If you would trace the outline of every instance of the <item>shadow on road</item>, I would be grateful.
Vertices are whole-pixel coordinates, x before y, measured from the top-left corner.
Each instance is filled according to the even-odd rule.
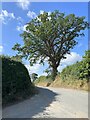
[[[13,105],[4,109],[3,110],[2,112],[3,118],[31,118],[36,115],[44,111],[46,108],[47,107],[54,101],[55,101],[55,97],[57,94],[50,90],[45,88],[39,87],[37,87],[37,88],[39,92],[39,93],[40,94],[36,95],[30,99],[28,99],[22,102],[15,105]]]

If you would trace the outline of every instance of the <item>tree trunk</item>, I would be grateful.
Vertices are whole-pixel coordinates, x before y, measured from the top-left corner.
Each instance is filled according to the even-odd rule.
[[[56,66],[53,66],[52,71],[52,80],[54,81],[57,75],[57,73],[58,71]]]

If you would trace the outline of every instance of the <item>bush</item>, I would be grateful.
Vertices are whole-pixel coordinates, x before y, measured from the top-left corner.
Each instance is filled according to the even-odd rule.
[[[62,70],[61,74],[61,78],[64,80],[65,78],[65,80],[69,77],[71,76],[72,77],[75,79],[81,79],[82,80],[86,79],[87,81],[88,82],[89,82],[90,76],[90,50],[86,51],[85,52],[85,57],[84,55],[83,60],[72,65],[68,66]]]
[[[35,93],[33,92],[35,91],[34,88],[33,83],[32,85],[31,80],[27,70],[23,64],[19,62],[12,60],[9,58],[2,57],[2,100],[3,104],[4,104],[20,99],[22,99]]]
[[[62,70],[61,74],[60,75],[62,79],[62,80],[66,80],[71,77],[71,78],[81,80],[86,79],[87,81],[88,77],[84,74],[86,71],[87,70],[88,71],[88,67],[87,69],[86,64],[84,61],[84,60],[81,61],[76,63],[72,65],[68,66]],[[88,72],[87,71],[87,73],[88,76]],[[82,76],[81,77],[81,75],[82,75]]]

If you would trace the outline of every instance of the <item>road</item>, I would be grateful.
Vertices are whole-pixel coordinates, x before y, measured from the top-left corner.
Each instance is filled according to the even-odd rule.
[[[38,87],[39,93],[40,94],[36,95],[30,99],[28,99],[17,104],[7,107],[3,109],[2,114],[3,118],[88,118],[88,92],[84,91],[68,89],[61,88],[43,87]]]

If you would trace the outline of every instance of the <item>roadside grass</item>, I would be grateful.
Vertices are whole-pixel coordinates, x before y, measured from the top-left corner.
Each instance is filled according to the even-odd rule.
[[[77,79],[73,77],[69,77],[64,80],[61,79],[60,75],[57,75],[56,79],[53,81],[49,79],[48,81],[47,77],[43,76],[45,77],[41,77],[41,79],[37,79],[34,83],[36,85],[47,87],[49,86],[52,87],[59,87],[64,88],[77,89],[81,90],[90,91],[89,86],[90,82],[89,84],[86,79],[80,80],[82,79]]]
[[[69,77],[65,80],[63,80],[59,77],[61,76],[57,76],[54,82],[51,82],[53,83],[49,86],[54,87],[62,87],[66,88],[79,89],[87,91],[90,91],[89,88],[89,84],[86,79],[80,80],[81,79],[76,79],[72,77]]]

